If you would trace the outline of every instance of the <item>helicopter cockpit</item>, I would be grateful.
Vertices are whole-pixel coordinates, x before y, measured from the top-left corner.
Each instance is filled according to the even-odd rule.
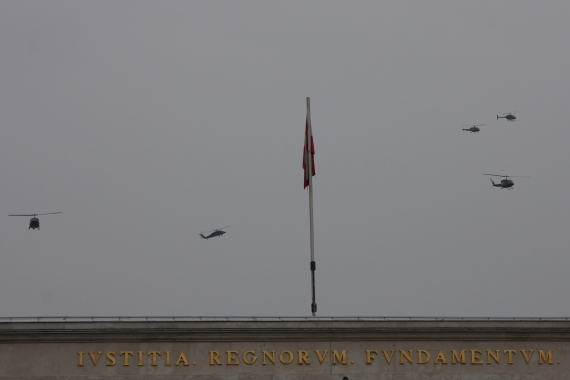
[[[39,219],[35,217],[30,219],[29,228],[30,229],[34,229],[38,228],[39,230]]]

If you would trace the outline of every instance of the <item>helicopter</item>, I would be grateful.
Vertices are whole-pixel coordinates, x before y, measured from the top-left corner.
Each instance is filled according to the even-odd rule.
[[[38,217],[36,216],[41,215],[59,214],[62,212],[55,212],[53,213],[33,214],[11,214],[8,216],[32,216],[29,223],[29,229],[36,229],[40,230],[40,226]]]
[[[507,116],[498,116],[497,114],[497,121],[500,118],[504,118],[512,122],[516,120],[516,117],[512,114],[516,112],[518,111],[515,111],[515,112],[507,113],[503,114]]]
[[[211,234],[207,236],[204,236],[201,232],[200,235],[203,239],[209,240],[207,239],[212,238],[217,236],[221,236],[226,233],[223,229],[228,228],[231,226],[227,226],[221,228],[209,231],[207,232],[211,232]]]
[[[512,189],[514,185],[514,183],[509,177],[529,178],[531,177],[525,176],[515,176],[499,175],[489,174],[483,173],[483,175],[495,176],[499,177],[503,177],[505,178],[500,181],[500,183],[496,183],[490,178],[491,181],[494,187],[499,187],[502,189]]]
[[[465,131],[469,131],[471,133],[478,133],[480,130],[479,126],[482,126],[486,124],[482,124],[480,125],[473,125],[469,128],[465,129],[462,130]],[[470,126],[468,125],[463,125],[466,126]]]

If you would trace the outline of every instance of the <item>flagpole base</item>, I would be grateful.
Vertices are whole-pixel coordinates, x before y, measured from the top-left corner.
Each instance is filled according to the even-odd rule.
[[[316,263],[314,260],[310,262],[311,273],[312,291],[312,305],[311,303],[312,316],[316,316],[317,308],[315,293],[315,277]]]

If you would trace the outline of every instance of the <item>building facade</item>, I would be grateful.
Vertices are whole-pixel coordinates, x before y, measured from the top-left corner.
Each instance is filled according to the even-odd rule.
[[[133,380],[180,380],[185,379],[208,380],[344,380],[367,380],[504,379],[515,380],[570,379],[570,320],[564,319],[386,318],[64,318],[14,319],[0,319],[0,379]]]

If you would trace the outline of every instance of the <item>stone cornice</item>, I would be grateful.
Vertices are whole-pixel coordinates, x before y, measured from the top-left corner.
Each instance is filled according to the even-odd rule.
[[[194,342],[263,342],[289,341],[293,342],[328,341],[570,341],[570,321],[548,321],[528,320],[510,321],[500,320],[478,321],[437,320],[431,321],[360,321],[356,320],[336,321],[327,320],[293,321],[249,321],[213,321],[169,322],[156,321],[140,322],[38,322],[28,323],[22,322],[0,323],[0,343],[105,342],[151,342],[155,341]]]

